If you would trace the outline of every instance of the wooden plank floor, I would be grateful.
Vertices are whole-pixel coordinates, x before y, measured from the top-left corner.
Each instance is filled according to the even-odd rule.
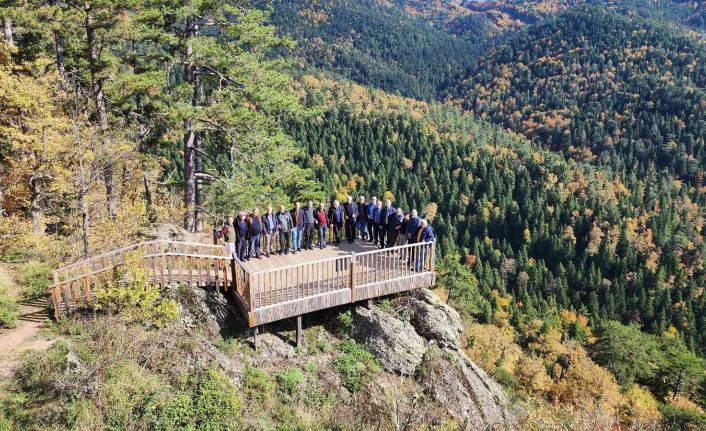
[[[344,241],[337,245],[329,245],[324,249],[320,249],[316,246],[311,250],[303,250],[294,254],[290,253],[287,255],[270,255],[270,257],[262,256],[261,259],[253,258],[244,262],[243,266],[254,272],[281,268],[287,266],[307,263],[323,259],[348,256],[351,252],[360,253],[380,249],[367,241],[356,240],[352,245]]]

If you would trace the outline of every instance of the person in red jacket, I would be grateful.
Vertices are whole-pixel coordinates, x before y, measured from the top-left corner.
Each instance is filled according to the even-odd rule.
[[[324,203],[323,202],[319,204],[318,208],[314,210],[315,225],[317,229],[319,238],[319,248],[321,249],[326,248],[326,238],[328,227],[328,220],[327,213],[324,207]]]

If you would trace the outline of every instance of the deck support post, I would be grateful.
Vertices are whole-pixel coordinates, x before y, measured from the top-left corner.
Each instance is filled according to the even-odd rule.
[[[259,326],[256,326],[252,328],[253,336],[253,342],[255,351],[259,350],[258,349],[258,340]]]
[[[296,347],[298,348],[302,347],[302,317],[303,316],[300,315],[296,316]]]
[[[374,302],[372,298],[366,301],[366,308],[370,309],[374,306]]]

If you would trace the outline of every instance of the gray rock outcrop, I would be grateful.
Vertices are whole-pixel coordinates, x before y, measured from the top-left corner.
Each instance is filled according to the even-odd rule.
[[[296,356],[296,352],[294,347],[275,335],[269,333],[265,333],[258,336],[258,355],[264,359],[270,358],[275,359],[290,359]]]
[[[375,307],[368,310],[359,306],[353,314],[353,323],[352,338],[361,343],[374,355],[380,364],[385,370],[403,375],[413,375],[417,367],[422,361],[426,348],[424,339],[417,334],[411,324],[400,320]]]
[[[409,312],[409,322],[373,306],[370,310],[358,307],[353,315],[352,337],[370,351],[385,370],[403,375],[414,376],[429,397],[445,408],[466,430],[512,430],[515,426],[515,420],[510,410],[510,403],[501,386],[470,360],[457,344],[464,327],[460,316],[453,308],[445,304],[431,291],[424,289],[400,300]]]
[[[220,292],[208,291],[197,287],[172,285],[165,288],[165,296],[175,300],[181,305],[179,323],[188,328],[202,327],[210,338],[220,335],[227,336],[243,328],[242,320],[236,309],[228,303],[226,298]]]
[[[513,428],[514,420],[509,411],[509,403],[500,385],[491,378],[462,353],[455,350],[431,347],[425,356],[425,360],[420,369],[418,380],[428,395],[440,404],[444,406],[453,417],[467,429],[500,430],[508,430]]]
[[[463,330],[463,324],[459,313],[454,309],[441,301],[434,293],[427,289],[420,289],[416,294],[410,305],[411,312],[410,321],[417,333],[428,340],[436,340],[440,345],[449,347],[456,346],[459,338]]]

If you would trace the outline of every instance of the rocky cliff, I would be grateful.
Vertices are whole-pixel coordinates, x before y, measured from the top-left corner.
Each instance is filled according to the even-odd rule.
[[[312,324],[306,329],[303,349],[296,349],[292,342],[293,335],[290,329],[282,329],[287,322],[276,326],[260,336],[258,352],[242,349],[225,356],[211,346],[204,347],[205,340],[198,337],[202,359],[222,369],[236,384],[242,381],[242,373],[248,366],[266,369],[274,373],[294,367],[316,364],[319,383],[323,391],[335,395],[345,404],[352,403],[351,395],[335,371],[336,354],[331,347],[349,336],[373,355],[383,372],[375,381],[367,382],[363,394],[372,405],[355,414],[367,414],[367,409],[390,414],[389,398],[393,397],[395,406],[406,406],[411,421],[442,423],[444,415],[450,417],[460,430],[512,430],[516,423],[510,402],[499,385],[467,357],[458,344],[464,326],[457,312],[439,300],[433,292],[424,289],[394,299],[391,306],[357,307],[352,313],[352,326],[349,334],[340,334],[332,323]],[[177,297],[182,305],[181,326],[191,332],[198,327],[206,338],[214,339],[235,329],[234,320],[240,326],[241,334],[235,338],[247,337],[242,331],[242,323],[219,294],[195,289],[181,290]],[[360,405],[362,397],[358,396],[356,402]],[[395,428],[408,429],[398,424]]]
[[[423,289],[411,295],[396,299],[396,304],[401,304],[398,311],[388,312],[376,307],[368,309],[360,307],[355,310],[352,337],[367,347],[375,356],[383,368],[390,372],[413,377],[428,395],[445,408],[465,429],[506,430],[514,428],[515,420],[510,410],[510,404],[500,385],[471,361],[459,347],[459,338],[463,328],[460,316],[454,309],[440,301],[433,292]]]

